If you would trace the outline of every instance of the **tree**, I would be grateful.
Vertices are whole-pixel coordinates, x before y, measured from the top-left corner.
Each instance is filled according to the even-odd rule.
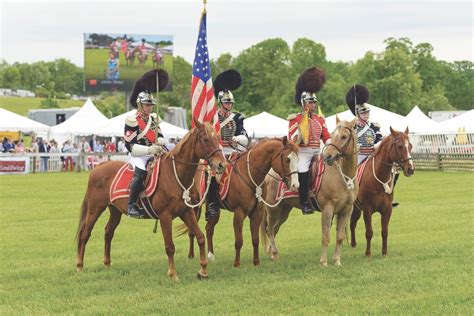
[[[16,66],[12,65],[13,66],[6,67],[2,72],[2,76],[3,86],[6,88],[17,89],[21,87],[21,77],[19,69]]]
[[[299,74],[308,68],[317,65],[324,67],[326,63],[326,55],[325,48],[323,45],[306,38],[300,38],[296,41],[295,41],[292,47],[290,58],[291,66],[295,74]]]

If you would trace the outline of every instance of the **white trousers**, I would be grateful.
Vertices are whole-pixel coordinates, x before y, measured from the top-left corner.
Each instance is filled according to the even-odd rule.
[[[234,148],[226,146],[225,148],[223,145],[223,152],[224,156],[228,156],[229,155],[236,151]]]
[[[319,148],[300,147],[299,149],[298,156],[298,172],[301,173],[308,172],[309,168],[312,158],[315,154],[319,154],[320,150]]]
[[[144,156],[136,157],[130,156],[129,161],[129,162],[134,168],[138,168],[142,170],[146,171],[146,165],[148,161],[152,156],[151,155],[148,155]]]
[[[357,164],[359,165],[370,155],[358,154],[358,155],[358,160]]]

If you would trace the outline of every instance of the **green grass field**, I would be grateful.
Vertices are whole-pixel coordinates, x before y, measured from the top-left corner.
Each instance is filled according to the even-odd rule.
[[[86,63],[85,68],[85,75],[86,83],[90,79],[94,79],[105,80],[105,74],[108,58],[108,49],[85,49],[85,56]],[[119,80],[123,80],[127,86],[131,91],[134,81],[142,76],[145,71],[153,69],[152,54],[148,54],[148,57],[143,67],[140,66],[137,58],[136,58],[133,66],[127,65],[124,54],[121,51],[119,55],[120,67],[120,76]],[[173,62],[172,55],[164,55],[163,57],[164,61],[162,66],[168,73],[172,73],[173,67]]]
[[[153,222],[123,218],[114,238],[112,249],[112,268],[106,269],[102,266],[104,228],[108,214],[104,213],[96,225],[86,251],[85,273],[75,273],[75,235],[80,207],[88,177],[87,173],[40,174],[19,176],[0,176],[1,291],[0,300],[0,314],[146,314],[300,314],[473,314],[473,191],[474,173],[449,173],[419,172],[412,178],[401,178],[397,186],[397,197],[402,206],[394,210],[389,231],[389,257],[381,259],[380,215],[374,217],[375,229],[372,260],[364,257],[365,243],[363,221],[359,222],[357,234],[359,245],[354,249],[345,245],[342,254],[342,267],[319,267],[321,231],[319,214],[304,217],[295,209],[278,236],[281,260],[273,263],[261,252],[261,265],[255,268],[251,263],[251,246],[247,219],[245,227],[241,269],[233,269],[234,243],[231,212],[224,212],[215,235],[216,261],[209,263],[210,279],[205,281],[196,280],[199,261],[187,259],[187,237],[175,238],[177,267],[181,282],[175,284],[166,277],[167,263],[161,233],[152,234]],[[334,250],[334,231],[330,253]]]
[[[12,97],[0,96],[0,107],[12,112],[16,113],[20,115],[26,116],[29,110],[40,109],[41,101],[43,101],[43,98],[28,98]],[[60,108],[80,107],[86,102],[81,100],[63,100],[57,99],[58,104]]]

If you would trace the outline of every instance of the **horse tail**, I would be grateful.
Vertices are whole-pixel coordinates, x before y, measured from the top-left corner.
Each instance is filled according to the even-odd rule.
[[[79,222],[77,230],[75,239],[76,239],[78,249],[79,251],[80,241],[80,236],[84,228],[88,209],[88,190],[87,190],[84,198],[82,203],[80,216],[79,218]]]
[[[266,252],[268,248],[269,240],[267,233],[267,215],[266,206],[264,205],[262,205],[263,210],[262,219],[260,227],[260,234],[263,247],[264,251]]]
[[[189,229],[187,225],[183,223],[176,227],[177,231],[176,237],[179,237],[188,233],[189,231]],[[201,207],[196,207],[198,208],[193,208],[192,211],[194,211],[196,215],[197,221],[199,221],[201,214]]]

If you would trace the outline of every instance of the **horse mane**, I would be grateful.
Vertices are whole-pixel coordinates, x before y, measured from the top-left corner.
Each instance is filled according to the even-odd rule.
[[[261,144],[263,144],[273,140],[277,140],[282,141],[282,138],[275,137],[271,138],[266,137],[251,145],[248,149],[248,150],[252,150],[253,149],[257,146]],[[295,143],[289,140],[287,140],[287,144],[294,152],[298,152],[299,148]]]
[[[181,152],[183,146],[192,135],[196,133],[196,127],[193,127],[178,143],[171,151],[167,152],[164,156],[165,158],[169,158],[174,156],[178,156],[176,155]],[[207,136],[211,135],[215,131],[214,130],[210,123],[206,122],[204,124],[203,122],[205,132]]]

